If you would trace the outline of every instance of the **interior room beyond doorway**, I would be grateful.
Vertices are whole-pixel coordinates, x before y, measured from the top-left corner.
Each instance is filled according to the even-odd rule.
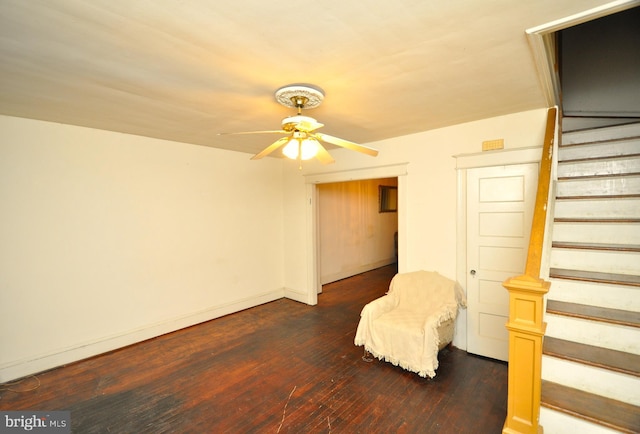
[[[397,210],[381,210],[381,187],[391,187],[397,189],[398,177],[318,184],[318,206],[319,274],[322,285],[397,262],[397,245],[398,215]],[[388,201],[384,199],[383,204],[388,205]]]

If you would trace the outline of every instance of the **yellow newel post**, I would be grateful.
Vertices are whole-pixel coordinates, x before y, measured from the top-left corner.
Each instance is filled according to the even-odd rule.
[[[509,319],[506,325],[509,335],[508,395],[507,414],[503,429],[504,434],[526,433],[531,434],[542,434],[543,430],[539,423],[541,392],[541,372],[542,346],[546,325],[543,321],[544,295],[549,291],[550,283],[539,278],[545,229],[547,205],[550,187],[557,108],[550,108],[548,114],[541,165],[526,266],[524,275],[508,279],[502,284],[509,292]]]
[[[509,321],[506,325],[509,332],[508,398],[507,415],[503,429],[503,433],[526,433],[537,434],[543,431],[538,422],[539,416],[541,389],[541,365],[542,343],[546,325],[542,320],[544,307],[543,298],[549,289],[550,283],[543,280],[532,278],[528,276],[520,276],[506,280],[503,284],[509,291]]]

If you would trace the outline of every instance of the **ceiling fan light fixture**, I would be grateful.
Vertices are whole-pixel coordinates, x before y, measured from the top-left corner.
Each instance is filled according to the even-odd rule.
[[[252,157],[252,160],[260,159],[281,148],[283,153],[287,158],[300,161],[315,158],[322,164],[329,164],[335,161],[322,144],[323,142],[350,150],[360,152],[374,157],[378,154],[377,150],[346,140],[315,131],[325,126],[313,118],[303,115],[301,110],[315,108],[320,104],[324,97],[324,93],[319,87],[303,84],[293,84],[278,89],[275,94],[276,100],[283,106],[297,109],[297,115],[287,117],[282,120],[282,126],[280,130],[246,132],[229,134],[247,134],[272,133],[285,135]]]
[[[308,160],[316,156],[319,144],[315,139],[309,138],[304,139],[292,138],[284,147],[282,151],[284,155],[288,158],[295,160],[299,159],[304,160]]]

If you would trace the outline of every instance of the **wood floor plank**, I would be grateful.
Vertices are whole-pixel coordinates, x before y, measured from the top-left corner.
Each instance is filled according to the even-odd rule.
[[[364,362],[362,347],[356,347],[353,342],[362,307],[368,302],[385,294],[396,267],[389,266],[324,286],[316,307],[286,299],[282,299],[37,375],[40,386],[31,392],[17,393],[0,388],[0,410],[71,410],[72,432],[83,433],[278,433],[413,433],[417,432],[500,433],[506,415],[507,367],[505,363],[470,355],[456,348],[446,348],[439,354],[440,366],[434,379],[427,379],[382,361]],[[28,378],[12,389],[34,385],[34,378]]]

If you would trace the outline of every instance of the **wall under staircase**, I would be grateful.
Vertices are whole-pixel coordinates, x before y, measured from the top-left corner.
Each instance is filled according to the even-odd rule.
[[[558,150],[557,182],[549,275],[551,283],[545,315],[547,330],[543,345],[542,374],[542,395],[540,423],[546,433],[585,433],[640,432],[640,123],[566,133]]]

